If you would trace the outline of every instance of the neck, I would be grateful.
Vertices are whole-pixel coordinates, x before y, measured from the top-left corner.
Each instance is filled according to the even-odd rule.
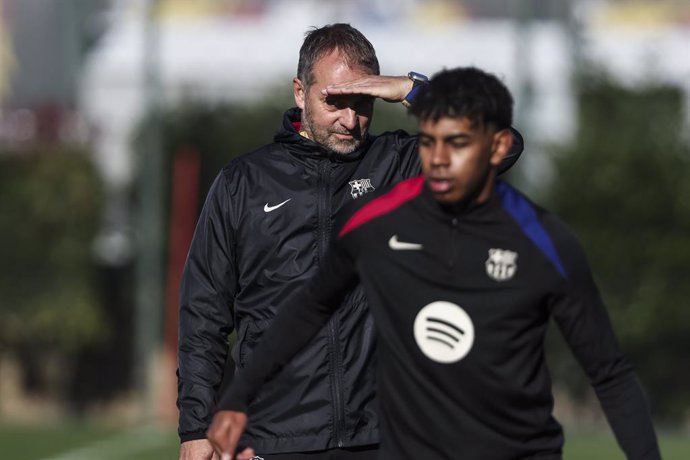
[[[469,195],[457,202],[442,204],[442,207],[452,212],[452,213],[457,214],[464,212],[465,210],[474,206],[486,203],[491,197],[496,178],[496,169],[492,168],[488,174],[486,180],[482,186]]]
[[[485,183],[477,195],[475,201],[478,204],[482,204],[489,200],[491,196],[492,192],[496,179],[496,168],[492,168],[489,173],[485,182]]]

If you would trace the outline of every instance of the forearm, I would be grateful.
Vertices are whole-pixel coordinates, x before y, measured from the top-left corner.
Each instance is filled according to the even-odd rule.
[[[228,356],[227,333],[219,332],[219,327],[211,327],[192,321],[186,321],[181,314],[181,322],[189,325],[180,328],[178,359],[178,395],[177,404],[179,411],[179,425],[178,429],[181,441],[204,438],[216,404],[218,389],[224,374],[223,370]]]
[[[203,209],[192,241],[182,277],[180,292],[178,351],[178,407],[180,411],[179,432],[182,440],[202,438],[210,422],[216,402],[217,392],[223,376],[228,354],[228,336],[234,327],[232,309],[232,304],[236,287],[236,271],[232,249],[232,229],[229,223],[228,212],[232,208],[225,185],[225,176],[221,172],[212,186]]]
[[[336,85],[330,85],[322,89],[321,93],[325,96],[358,94],[370,96],[382,99],[388,102],[402,102],[413,88],[413,81],[406,76],[393,76],[371,75],[361,79]]]
[[[210,388],[196,385],[190,382],[184,382],[178,379],[178,393],[177,406],[179,410],[179,415],[178,434],[181,442],[205,438],[205,433],[210,421],[212,415],[215,402],[215,392]]]
[[[596,384],[594,388],[606,416],[620,446],[630,460],[656,460],[661,458],[656,435],[644,392],[634,372],[629,371],[610,380]]]

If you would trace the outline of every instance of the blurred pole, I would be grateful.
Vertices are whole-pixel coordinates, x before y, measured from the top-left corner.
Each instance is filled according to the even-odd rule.
[[[572,67],[572,77],[574,91],[578,95],[580,88],[581,73],[585,67],[584,48],[584,36],[585,32],[584,27],[585,6],[580,3],[576,0],[568,0],[565,15],[565,21],[569,37]]]
[[[528,187],[532,183],[534,172],[539,169],[532,166],[540,163],[541,153],[533,131],[534,90],[533,85],[533,50],[532,29],[534,10],[534,0],[520,0],[512,3],[514,18],[515,41],[514,48],[514,74],[515,84],[513,89],[514,103],[514,125],[522,134],[526,143],[525,148],[529,155],[523,155],[521,162],[522,167],[511,172],[511,179],[522,187]]]
[[[80,53],[79,14],[75,0],[67,0],[64,4],[61,12],[63,16],[62,41],[64,70],[61,76],[61,103],[63,108],[73,109],[75,105],[75,84],[78,73],[80,57]]]
[[[136,265],[136,289],[135,354],[135,376],[137,389],[141,398],[141,412],[143,421],[149,423],[154,422],[157,413],[156,400],[156,359],[161,343],[161,331],[163,296],[163,251],[164,229],[163,221],[164,209],[163,176],[165,167],[163,157],[159,116],[160,110],[159,41],[156,19],[157,0],[146,0],[143,36],[143,69],[144,108],[150,122],[144,136],[144,149],[140,154],[138,183],[139,205],[137,212],[138,240],[138,255]]]
[[[532,57],[532,32],[531,28],[534,15],[534,0],[521,0],[514,3],[516,27],[515,66],[515,72],[516,88],[515,92],[516,108],[515,114],[516,124],[527,138],[532,138],[531,114],[533,106]]]
[[[172,164],[172,180],[170,190],[170,211],[168,231],[167,272],[165,291],[165,306],[163,340],[163,364],[162,371],[165,376],[159,386],[160,416],[162,421],[173,422],[177,421],[178,415],[175,404],[177,395],[177,386],[174,378],[177,367],[179,308],[179,292],[186,256],[192,240],[198,215],[200,170],[201,170],[201,153],[194,149],[183,149],[175,152]]]

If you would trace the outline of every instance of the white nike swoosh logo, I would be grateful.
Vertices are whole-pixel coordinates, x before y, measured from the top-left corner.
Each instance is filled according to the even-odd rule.
[[[285,201],[274,206],[269,206],[269,204],[267,202],[264,207],[264,211],[267,213],[279,208],[289,201],[292,199],[290,199],[285,200]]]
[[[394,250],[419,250],[423,248],[422,244],[399,241],[397,235],[393,235],[389,240],[389,247]]]

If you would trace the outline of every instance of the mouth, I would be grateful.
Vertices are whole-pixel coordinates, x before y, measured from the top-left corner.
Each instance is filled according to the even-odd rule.
[[[336,132],[332,134],[337,137],[335,138],[342,140],[349,140],[354,139],[354,135],[350,133],[344,133]]]
[[[452,180],[444,178],[439,178],[431,177],[426,180],[432,192],[437,193],[447,193],[452,187]]]

